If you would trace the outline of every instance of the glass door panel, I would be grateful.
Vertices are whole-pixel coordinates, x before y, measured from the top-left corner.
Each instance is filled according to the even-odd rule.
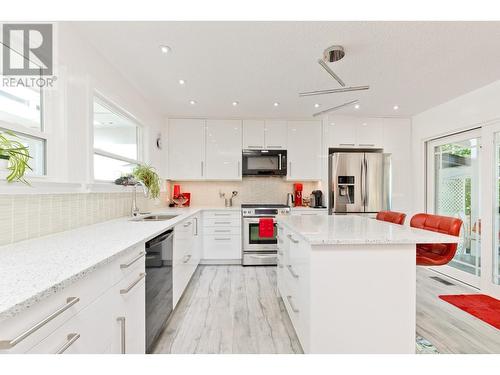
[[[432,204],[427,208],[439,215],[458,217],[464,222],[461,234],[462,240],[459,245],[455,256],[448,266],[456,270],[461,271],[451,276],[456,277],[462,273],[468,274],[478,281],[481,270],[480,243],[481,239],[479,157],[480,145],[480,138],[469,135],[463,134],[458,136],[451,136],[430,142],[430,153],[433,173],[430,177],[432,182],[430,187],[433,191],[427,193],[432,195]],[[470,277],[457,277],[465,282],[470,282]],[[440,267],[441,271],[446,273],[446,268]]]

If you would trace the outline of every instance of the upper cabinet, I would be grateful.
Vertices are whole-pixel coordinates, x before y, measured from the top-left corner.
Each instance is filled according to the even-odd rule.
[[[206,174],[205,151],[205,120],[197,119],[171,119],[169,122],[168,148],[169,178],[173,180],[193,180],[204,179]]]
[[[383,137],[383,127],[379,119],[369,118],[358,118],[343,116],[331,116],[328,120],[328,147],[338,147],[342,148],[349,147],[363,147],[367,148],[374,147],[382,147]]]
[[[242,177],[241,167],[242,151],[242,120],[206,120],[206,178],[216,180],[240,180]]]
[[[243,120],[243,149],[287,149],[287,122],[284,120]]]
[[[243,149],[265,149],[265,124],[264,120],[243,120]]]
[[[287,180],[321,180],[321,161],[322,127],[320,121],[288,121],[287,127],[288,131],[287,139],[288,143],[287,147],[288,153],[288,169]]]

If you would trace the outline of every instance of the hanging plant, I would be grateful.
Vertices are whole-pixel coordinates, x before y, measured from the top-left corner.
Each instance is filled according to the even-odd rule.
[[[28,185],[30,184],[25,180],[24,176],[27,170],[32,170],[28,163],[31,158],[28,147],[24,145],[20,142],[15,134],[9,131],[0,132],[0,159],[7,160],[7,168],[10,172],[5,180],[10,183],[15,181],[19,181]]]
[[[158,198],[160,194],[160,186],[161,182],[160,178],[153,167],[148,165],[139,165],[134,168],[133,172],[133,176],[138,180],[142,182],[145,186],[147,188],[149,197],[153,199]]]

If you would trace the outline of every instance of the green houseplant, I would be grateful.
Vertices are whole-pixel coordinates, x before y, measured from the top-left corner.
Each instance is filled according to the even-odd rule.
[[[7,131],[2,131],[0,134],[0,159],[8,162],[6,168],[9,172],[6,179],[9,183],[16,181],[19,181],[29,185],[29,184],[24,178],[27,169],[32,170],[28,163],[31,158],[28,147],[22,144],[14,133]]]
[[[148,165],[137,165],[134,169],[132,174],[135,178],[143,183],[148,190],[148,194],[150,198],[155,199],[159,197],[160,193],[160,186],[161,182],[160,178],[153,167]]]

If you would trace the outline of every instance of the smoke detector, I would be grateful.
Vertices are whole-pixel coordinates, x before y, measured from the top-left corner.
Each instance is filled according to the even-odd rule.
[[[330,63],[335,62],[340,60],[345,56],[345,52],[343,47],[339,45],[334,45],[325,49],[323,53],[323,59],[326,63]]]

